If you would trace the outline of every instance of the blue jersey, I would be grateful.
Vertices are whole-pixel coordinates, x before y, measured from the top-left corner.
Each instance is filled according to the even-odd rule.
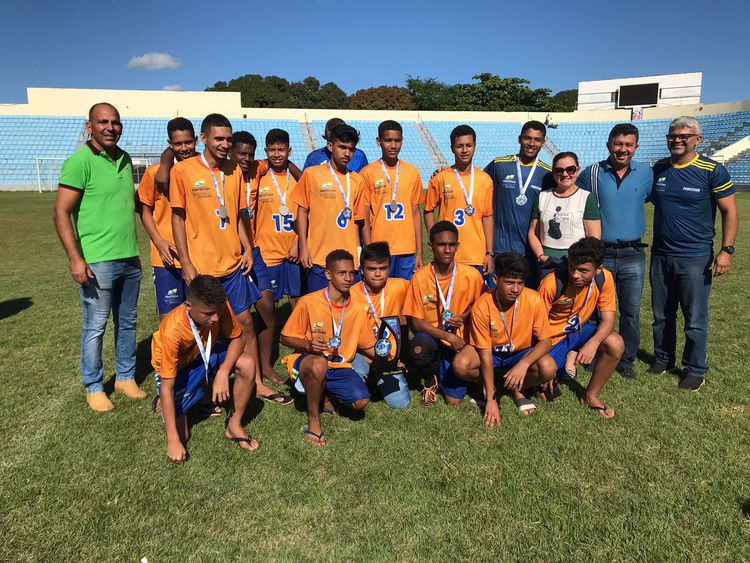
[[[550,189],[554,187],[554,181],[551,174],[551,167],[540,160],[525,194],[525,201],[520,205],[517,200],[520,194],[520,182],[525,183],[533,166],[521,164],[521,179],[517,178],[517,164],[519,160],[517,154],[497,158],[486,166],[485,171],[492,178],[494,186],[493,195],[494,217],[494,251],[498,253],[511,251],[526,255],[528,232],[532,209],[542,189]]]
[[[313,151],[308,155],[303,167],[303,169],[321,164],[329,160],[331,156],[326,147],[324,147]],[[359,173],[364,167],[368,165],[368,160],[364,152],[359,149],[356,149],[354,155],[346,167],[351,171]]]
[[[697,155],[690,163],[683,165],[673,165],[669,158],[658,161],[653,167],[654,183],[651,198],[655,206],[654,225],[653,252],[666,255],[693,257],[712,254],[717,200],[735,194],[734,184],[724,166],[702,155]]]

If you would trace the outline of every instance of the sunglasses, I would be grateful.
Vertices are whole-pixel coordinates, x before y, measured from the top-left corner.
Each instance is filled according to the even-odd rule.
[[[668,134],[667,133],[666,138],[669,142],[680,141],[686,141],[690,138],[699,136],[696,134]]]
[[[570,166],[563,168],[557,167],[553,168],[553,174],[558,175],[558,176],[564,174],[562,173],[566,173],[571,176],[575,174],[577,172],[578,168],[577,166]]]

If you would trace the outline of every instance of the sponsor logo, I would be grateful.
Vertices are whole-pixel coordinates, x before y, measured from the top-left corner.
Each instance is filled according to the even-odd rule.
[[[194,187],[198,188],[203,186],[207,183],[203,180],[197,181],[199,182],[194,183]]]
[[[699,193],[701,191],[700,188],[689,187],[687,186],[683,186],[683,191],[693,192],[697,192]]]
[[[515,179],[515,174],[509,174],[505,176],[504,181],[514,181]]]
[[[324,322],[314,322],[312,326],[313,330],[320,329],[324,327]]]
[[[377,180],[374,185],[375,188],[379,188],[383,186],[384,184],[384,180],[380,179],[381,180]]]

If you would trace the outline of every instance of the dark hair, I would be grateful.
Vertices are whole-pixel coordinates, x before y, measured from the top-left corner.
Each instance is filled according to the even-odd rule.
[[[450,136],[450,141],[451,147],[453,146],[455,141],[458,137],[470,135],[473,139],[474,143],[476,143],[476,133],[474,129],[468,125],[463,124],[456,127],[451,131]]]
[[[270,130],[269,130],[265,138],[265,143],[267,147],[273,144],[281,144],[290,145],[290,140],[289,133],[282,129],[275,128]]]
[[[590,262],[597,268],[601,266],[603,262],[605,251],[605,245],[601,240],[592,236],[581,239],[570,246],[567,259],[568,263],[576,266]]]
[[[547,129],[545,125],[539,121],[535,120],[531,120],[524,123],[521,130],[520,135],[522,135],[529,129],[537,130],[541,132],[544,138],[546,138]]]
[[[615,125],[610,132],[608,138],[608,143],[612,141],[615,137],[619,136],[628,135],[634,135],[636,140],[637,145],[639,138],[639,132],[638,128],[634,125],[630,123],[621,123]]]
[[[553,158],[553,167],[560,159],[565,158],[572,158],[576,162],[576,166],[579,166],[579,162],[578,157],[575,152],[569,151],[565,151],[556,154]]]
[[[246,131],[238,131],[233,133],[232,138],[233,144],[247,144],[253,147],[254,149],[257,148],[257,142],[254,136],[250,133]]]
[[[458,239],[458,230],[454,224],[448,221],[443,220],[435,223],[430,230],[429,235],[430,242],[432,242],[437,235],[443,232],[450,232],[456,235]]]
[[[528,263],[525,257],[515,252],[504,252],[495,256],[494,260],[495,274],[498,280],[502,278],[519,279],[524,280],[527,278],[529,271]]]
[[[325,130],[323,136],[324,139],[329,140],[328,135],[336,126],[345,124],[345,121],[343,119],[336,117],[329,119],[326,123]]]
[[[110,103],[106,102],[98,102],[91,106],[88,113],[88,121],[91,122],[93,118],[93,115],[96,109],[97,109],[101,106],[107,106],[116,112],[119,118],[119,112],[115,106]]]
[[[190,284],[187,291],[187,300],[196,301],[206,305],[221,306],[226,302],[226,294],[223,285],[217,278],[207,275],[197,275]]]
[[[170,120],[167,125],[167,132],[170,139],[172,134],[177,131],[188,131],[191,135],[191,136],[195,137],[195,132],[194,127],[191,121],[183,117],[177,117]]]
[[[232,128],[231,122],[223,114],[213,113],[206,116],[202,122],[201,127],[201,133],[208,134],[212,127],[219,127],[223,128],[225,127]]]
[[[341,124],[336,126],[332,129],[328,139],[327,140],[331,142],[338,141],[346,143],[354,143],[356,145],[359,141],[359,132],[353,127],[345,124]]]
[[[378,129],[378,138],[382,139],[383,136],[386,131],[397,131],[403,135],[403,129],[400,123],[393,120],[386,120],[379,124]]]
[[[380,241],[371,243],[363,248],[361,252],[360,264],[363,265],[367,261],[372,261],[377,263],[381,263],[386,261],[390,262],[391,258],[389,243]]]
[[[341,249],[337,249],[330,252],[326,257],[325,263],[325,267],[328,271],[333,267],[335,263],[340,261],[347,260],[354,262],[352,254],[345,250]]]

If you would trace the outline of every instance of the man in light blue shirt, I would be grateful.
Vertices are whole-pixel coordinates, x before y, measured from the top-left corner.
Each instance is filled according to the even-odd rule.
[[[325,144],[322,148],[312,151],[307,157],[303,166],[303,170],[311,166],[315,166],[321,164],[330,160],[331,156]],[[354,154],[347,167],[350,171],[359,173],[364,167],[368,165],[368,160],[364,152],[360,149],[356,149]],[[323,138],[328,141],[330,133],[334,127],[345,124],[344,120],[337,118],[333,118],[327,121],[325,131]]]
[[[638,144],[639,130],[629,122],[615,125],[608,136],[607,147],[610,154],[608,158],[586,168],[580,175],[577,183],[582,188],[593,192],[597,197],[601,214],[602,240],[606,247],[604,265],[614,276],[620,315],[619,332],[625,341],[625,350],[617,369],[623,377],[630,379],[635,377],[633,366],[640,341],[640,326],[639,321],[641,300],[645,277],[645,244],[640,241],[646,231],[645,202],[649,199],[653,184],[653,172],[648,165],[633,160]]]

